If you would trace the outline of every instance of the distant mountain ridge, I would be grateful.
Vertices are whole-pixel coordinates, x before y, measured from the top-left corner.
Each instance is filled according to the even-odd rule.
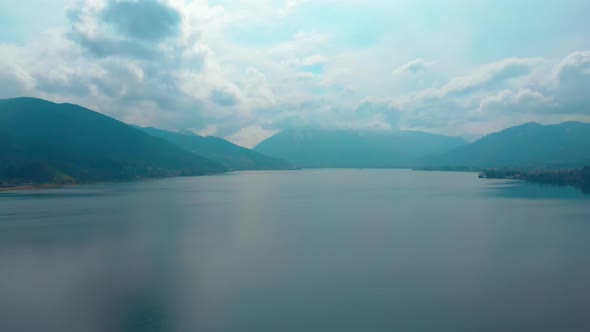
[[[185,135],[194,136],[201,136],[197,134],[190,130],[184,129],[180,130],[179,129],[176,133]],[[154,128],[152,127],[138,127],[142,129],[145,128]],[[139,126],[134,126],[137,127]]]
[[[348,168],[373,168],[410,167],[413,160],[443,153],[467,143],[459,137],[452,137],[416,131],[367,132],[348,130],[330,130],[306,128],[281,131],[257,145],[254,150],[272,157],[288,160],[297,166],[310,168],[321,167]]]
[[[186,130],[175,132],[163,130],[151,127],[146,128],[140,127],[135,127],[155,137],[160,138],[185,150],[216,161],[220,163],[229,170],[259,170],[290,169],[294,167],[291,164],[285,161],[269,157],[260,153],[241,147],[221,138],[212,136],[201,136]]]
[[[35,98],[0,99],[0,183],[30,182],[34,183],[104,181],[128,179],[140,177],[151,177],[210,174],[227,170],[220,163],[185,151],[171,144],[104,115],[74,104],[58,104]]]
[[[551,125],[542,125],[534,122],[530,122],[503,130],[486,136],[470,144],[462,146],[440,155],[424,159],[416,163],[420,166],[449,167],[458,167],[462,166],[488,168],[510,167],[527,168],[575,168],[590,165],[590,124],[579,122],[567,122]]]
[[[208,174],[236,170],[290,169],[295,167],[374,168],[438,168],[507,168],[538,169],[579,168],[590,165],[590,123],[568,122],[552,125],[528,123],[494,133],[468,144],[460,138],[413,131],[369,132],[346,130],[330,130],[307,128],[281,131],[249,150],[217,137],[204,137],[188,131],[174,132],[152,128],[135,127],[77,105],[69,104],[58,104],[35,98],[0,99],[0,187],[26,183],[70,183],[121,180],[141,178]]]

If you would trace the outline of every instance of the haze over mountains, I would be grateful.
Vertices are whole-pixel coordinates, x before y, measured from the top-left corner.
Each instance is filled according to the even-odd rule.
[[[205,137],[198,135],[186,130],[175,132],[163,130],[151,127],[147,128],[135,127],[153,136],[167,141],[185,150],[216,161],[220,163],[229,170],[256,170],[279,169],[288,169],[293,168],[291,164],[285,161],[269,157],[262,154],[236,145],[228,141],[218,137],[209,136]]]
[[[304,128],[284,130],[260,143],[252,151],[216,137],[203,137],[187,131],[177,132],[131,126],[106,116],[73,104],[57,104],[34,98],[0,99],[0,186],[7,186],[25,183],[66,183],[123,180],[139,178],[208,174],[236,170],[257,170],[328,167],[341,168],[419,168],[423,167],[520,168],[527,169],[550,168],[577,168],[590,165],[590,123],[570,122],[545,126],[535,123],[528,123],[488,135],[472,143],[468,143],[459,138],[414,131],[379,132]]]
[[[439,156],[428,158],[418,162],[419,166],[451,167],[464,166],[486,168],[511,167],[522,168],[575,168],[590,165],[590,124],[578,122],[565,122],[560,124],[550,125],[543,125],[536,123],[528,123],[512,127],[499,132],[488,135],[470,144],[459,147]]]
[[[284,159],[302,167],[349,167],[358,168],[405,167],[420,168],[424,167],[441,168],[521,168],[525,169],[546,168],[577,168],[590,165],[590,124],[578,122],[566,122],[560,124],[543,126],[537,123],[527,123],[485,136],[470,144],[458,138],[412,131],[386,132],[372,132],[343,131],[311,129],[282,131],[257,145],[253,150],[275,157]]]
[[[415,131],[403,131],[363,132],[348,130],[299,129],[293,129],[280,132],[257,145],[254,150],[270,156],[287,160],[301,167],[370,168],[411,167],[413,160],[444,153],[456,147],[466,144],[461,138],[438,135]]]

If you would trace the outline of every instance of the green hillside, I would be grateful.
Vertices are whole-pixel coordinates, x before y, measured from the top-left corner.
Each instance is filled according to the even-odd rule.
[[[488,168],[510,167],[531,168],[575,168],[590,165],[590,124],[578,122],[565,122],[560,124],[543,126],[537,123],[529,123],[509,128],[499,132],[488,135],[473,143],[459,147],[444,154],[418,162],[423,166],[452,167],[462,166]]]
[[[133,178],[207,174],[226,170],[218,163],[203,157],[189,153],[167,142],[149,135],[112,118],[73,104],[57,104],[35,98],[19,98],[0,100],[0,182],[6,185],[22,182],[26,183],[107,181]]]
[[[151,135],[165,140],[187,151],[193,152],[204,157],[217,161],[230,170],[260,170],[289,169],[293,167],[287,162],[266,156],[260,153],[241,147],[221,138],[211,136],[203,137],[190,132],[174,132],[153,128],[146,128],[136,127]]]

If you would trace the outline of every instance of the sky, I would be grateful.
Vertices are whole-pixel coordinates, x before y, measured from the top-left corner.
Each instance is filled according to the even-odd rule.
[[[280,130],[293,127],[313,127],[362,130],[418,130],[470,138],[480,136],[525,122],[554,123],[573,120],[590,122],[590,31],[588,27],[590,1],[584,0],[362,0],[81,0],[0,0],[0,99],[27,96],[78,104],[132,124],[175,130],[188,129],[200,134],[219,136],[249,148]]]

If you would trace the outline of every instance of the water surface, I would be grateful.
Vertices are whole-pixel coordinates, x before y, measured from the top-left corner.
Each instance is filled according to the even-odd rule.
[[[229,332],[312,331],[590,331],[590,199],[574,188],[545,186],[500,180],[481,180],[473,173],[416,172],[404,170],[305,170],[274,172],[242,172],[216,176],[168,179],[122,184],[95,185],[37,191],[0,193],[0,331],[218,331]]]

